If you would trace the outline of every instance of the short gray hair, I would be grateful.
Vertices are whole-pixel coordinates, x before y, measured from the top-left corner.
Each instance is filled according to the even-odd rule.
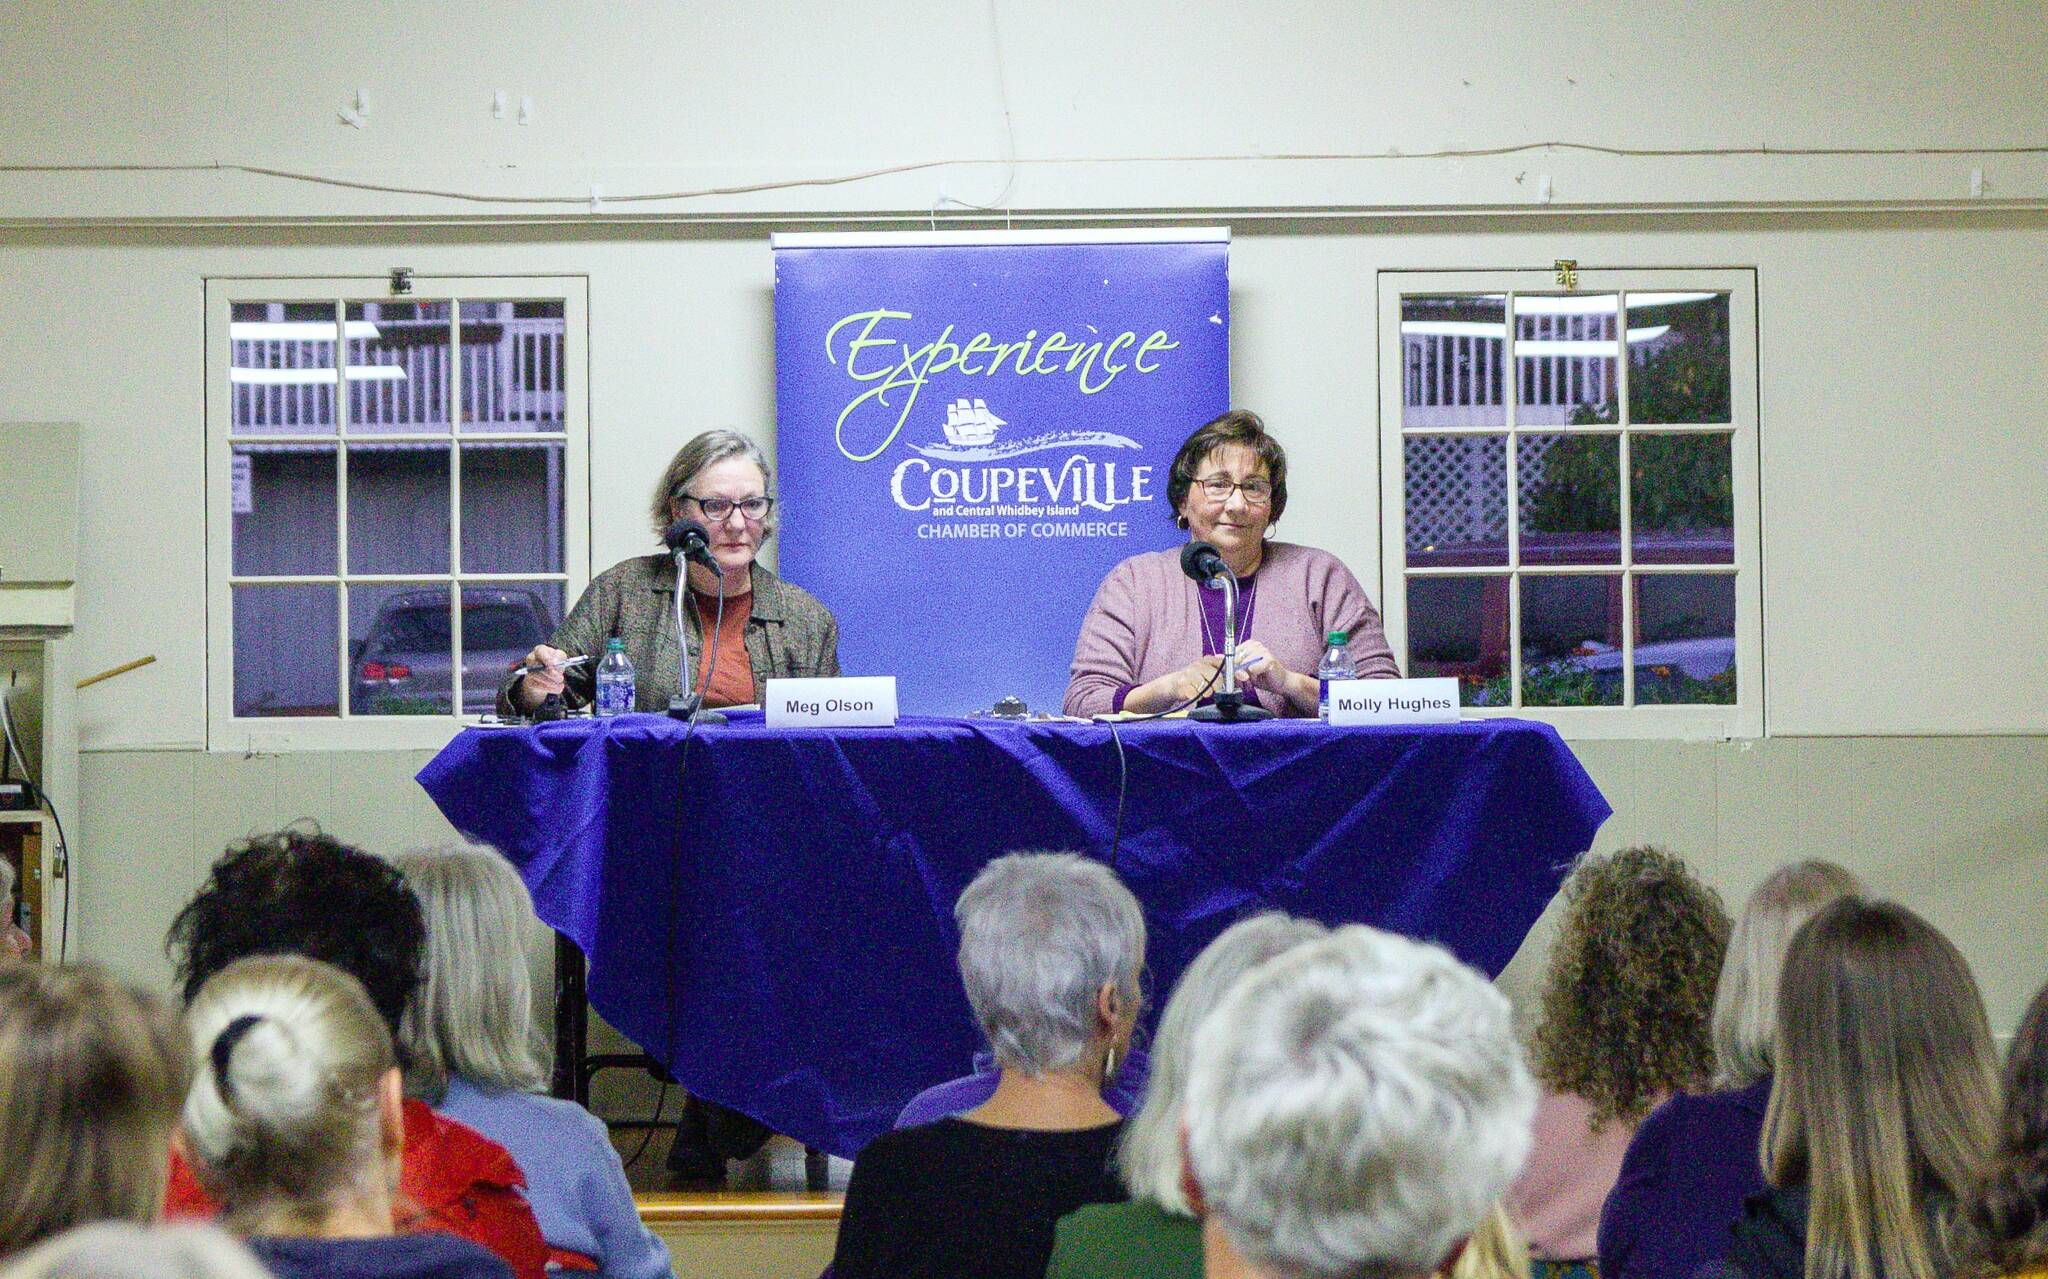
[[[754,462],[761,469],[764,489],[773,493],[772,470],[760,446],[750,437],[729,429],[713,429],[700,434],[683,445],[673,457],[653,491],[650,509],[651,526],[657,537],[663,535],[674,518],[671,508],[694,479],[706,469],[733,458],[742,458]],[[772,509],[763,524],[763,537],[773,534],[776,514]]]
[[[449,1076],[460,1076],[492,1091],[540,1092],[548,1085],[547,1050],[535,1023],[525,939],[535,920],[529,894],[518,874],[502,855],[484,844],[453,843],[403,852],[393,860],[420,902],[427,928],[423,976],[401,1020],[400,1041],[408,1055],[408,1090],[434,1101],[445,1094]]]
[[[1182,1187],[1183,1164],[1180,1131],[1194,1031],[1244,973],[1278,954],[1328,933],[1323,924],[1269,911],[1236,923],[1217,936],[1184,971],[1162,1013],[1150,1050],[1150,1071],[1143,1104],[1127,1126],[1118,1157],[1121,1176],[1132,1195],[1180,1216],[1195,1215]]]
[[[1291,1279],[1430,1273],[1476,1228],[1515,1176],[1528,1152],[1537,1091],[1512,1033],[1509,1002],[1480,975],[1442,949],[1353,924],[1269,960],[1242,979],[1196,1031],[1186,1110],[1190,1164],[1206,1203],[1232,1245],[1261,1273]]]
[[[1135,897],[1106,865],[1072,853],[1022,852],[999,857],[986,865],[961,895],[954,910],[961,936],[958,962],[966,996],[999,1064],[1036,1075],[1076,1065],[1095,1040],[1097,996],[1105,982],[1124,995],[1135,1012],[1147,932]]]
[[[1801,924],[1838,897],[1861,895],[1863,887],[1855,875],[1833,862],[1809,859],[1778,867],[1756,888],[1732,930],[1712,1010],[1711,1033],[1715,1056],[1715,1088],[1741,1088],[1757,1082],[1773,1071],[1777,994],[1786,954]]]

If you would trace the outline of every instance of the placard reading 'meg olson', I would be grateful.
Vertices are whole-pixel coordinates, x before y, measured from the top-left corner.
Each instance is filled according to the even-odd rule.
[[[1330,723],[1334,725],[1453,723],[1460,719],[1457,679],[1448,677],[1413,679],[1382,679],[1333,681],[1330,685]]]
[[[777,728],[800,727],[893,726],[897,716],[897,682],[894,676],[772,679],[766,680],[765,720],[768,726]]]

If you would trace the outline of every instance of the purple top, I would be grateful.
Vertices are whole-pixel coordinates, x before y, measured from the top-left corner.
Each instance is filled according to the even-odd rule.
[[[1759,1141],[1773,1081],[1768,1077],[1745,1088],[1699,1096],[1675,1095],[1651,1113],[1639,1127],[1625,1155],[1618,1180],[1605,1201],[1598,1232],[1599,1268],[1604,1279],[1688,1279],[1701,1267],[1726,1257],[1732,1224],[1741,1217],[1744,1198],[1765,1189],[1759,1158]]]
[[[1183,667],[1220,647],[1221,592],[1204,589],[1181,573],[1178,549],[1139,554],[1119,563],[1101,583],[1078,636],[1064,708],[1066,715],[1087,716],[1119,709],[1129,689]],[[1401,673],[1385,639],[1378,614],[1359,582],[1334,554],[1297,544],[1270,542],[1256,574],[1257,588],[1248,628],[1240,618],[1240,643],[1257,638],[1289,671],[1314,675],[1329,631],[1346,630],[1356,670],[1360,678],[1396,678]],[[1277,694],[1258,689],[1259,703],[1279,715],[1300,714]]]
[[[989,1100],[998,1085],[999,1075],[992,1053],[976,1053],[973,1074],[938,1084],[919,1093],[902,1109],[893,1126],[897,1129],[914,1127],[971,1111]],[[1114,1077],[1103,1088],[1103,1098],[1121,1117],[1129,1118],[1142,1102],[1149,1073],[1149,1057],[1140,1049],[1128,1052]]]

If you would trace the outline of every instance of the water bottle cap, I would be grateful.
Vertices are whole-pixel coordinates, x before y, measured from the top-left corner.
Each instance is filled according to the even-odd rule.
[[[1332,645],[1344,645],[1348,643],[1348,631],[1332,631],[1327,634],[1327,644]]]
[[[606,644],[606,652],[622,652],[624,647],[623,638],[614,636],[607,639]]]

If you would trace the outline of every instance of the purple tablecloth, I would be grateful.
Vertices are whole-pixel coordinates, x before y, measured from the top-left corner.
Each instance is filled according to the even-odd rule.
[[[954,899],[983,864],[1007,850],[1073,849],[1108,858],[1118,811],[1119,752],[1106,726],[908,717],[891,729],[772,730],[754,713],[698,728],[683,760],[684,727],[654,715],[463,732],[418,777],[457,830],[498,847],[521,869],[542,919],[574,940],[588,956],[591,1005],[696,1092],[812,1145],[851,1156],[925,1086],[962,1074],[979,1042],[955,969]],[[1147,910],[1151,994],[1155,1005],[1202,946],[1245,913],[1273,907],[1331,922],[1365,922],[1436,940],[1491,974],[1505,964],[1611,809],[1553,729],[1535,722],[1494,720],[1421,728],[1334,728],[1309,720],[1222,727],[1158,721],[1119,728],[1128,781],[1115,868]]]

